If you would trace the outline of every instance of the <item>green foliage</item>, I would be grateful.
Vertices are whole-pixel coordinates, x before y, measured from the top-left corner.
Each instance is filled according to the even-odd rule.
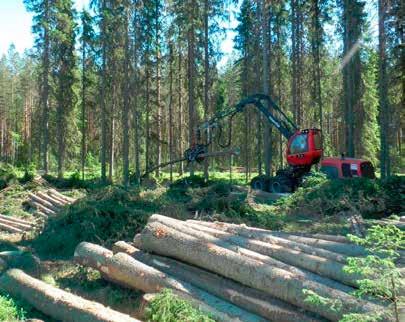
[[[314,215],[334,215],[342,212],[356,210],[366,217],[375,217],[379,218],[404,211],[404,201],[403,192],[405,188],[405,178],[400,176],[393,176],[386,180],[360,178],[328,180],[323,175],[315,174],[317,175],[307,177],[302,186],[290,197],[279,200],[276,204],[280,211],[285,211],[288,213],[293,213],[298,211],[302,214],[308,213]]]
[[[399,251],[405,249],[405,233],[393,225],[385,226],[374,226],[368,230],[366,238],[360,238],[356,236],[349,235],[349,238],[354,242],[365,247],[371,254],[365,257],[355,258],[349,258],[345,271],[349,273],[361,273],[365,278],[359,281],[359,289],[355,291],[358,296],[372,295],[386,300],[397,301],[397,290],[403,283],[401,273],[396,267],[395,262],[400,256]]]
[[[353,293],[358,297],[372,297],[391,302],[393,314],[398,322],[398,304],[399,300],[398,291],[403,285],[403,276],[401,276],[400,270],[396,268],[395,262],[400,256],[399,251],[405,249],[405,233],[394,226],[388,225],[386,226],[374,226],[369,229],[365,238],[349,235],[350,240],[366,248],[369,254],[364,257],[358,257],[348,258],[348,262],[344,269],[345,272],[353,274],[359,274],[364,277],[358,281],[359,288]],[[343,304],[339,300],[323,297],[310,290],[303,290],[306,302],[316,306],[333,308],[338,313],[341,309]],[[352,322],[356,321],[367,322],[386,320],[389,313],[382,311],[363,314],[354,313],[344,315],[340,322]]]
[[[154,298],[148,306],[146,310],[146,316],[148,321],[161,322],[175,322],[179,321],[196,322],[214,322],[214,320],[199,310],[194,308],[190,303],[184,300],[173,294],[171,290],[165,289]]]
[[[0,190],[5,188],[12,182],[16,180],[18,176],[16,168],[9,164],[0,163]]]
[[[64,257],[72,255],[75,247],[82,241],[95,242],[103,245],[110,246],[117,240],[130,240],[138,232],[143,228],[150,214],[158,211],[159,207],[159,201],[153,198],[143,199],[136,190],[127,191],[118,187],[109,187],[101,189],[97,192],[67,208],[60,217],[49,221],[44,231],[35,241],[37,249],[48,256],[55,255]]]
[[[26,312],[20,307],[19,307],[17,303],[7,295],[0,295],[0,321],[4,321],[9,322],[24,320]]]

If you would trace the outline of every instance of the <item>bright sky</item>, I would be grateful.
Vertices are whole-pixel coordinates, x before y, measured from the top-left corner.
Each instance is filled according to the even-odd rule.
[[[31,32],[32,22],[32,14],[27,12],[23,3],[23,0],[0,0],[0,56],[6,53],[9,47],[13,42],[16,47],[16,50],[21,53],[26,49],[33,47],[33,36]],[[219,65],[225,65],[231,54],[233,49],[233,39],[236,33],[231,30],[237,26],[234,9],[231,13],[231,20],[223,26],[229,29],[226,34],[226,39],[222,42],[221,46],[222,52],[225,54]],[[75,0],[76,9],[81,10],[84,6],[88,6],[90,0]]]
[[[26,49],[33,47],[33,36],[31,32],[32,22],[32,14],[27,12],[23,3],[23,0],[0,0],[0,56],[6,53],[11,43],[15,44],[17,51],[22,52]],[[75,0],[76,8],[80,10],[89,3],[89,0]]]

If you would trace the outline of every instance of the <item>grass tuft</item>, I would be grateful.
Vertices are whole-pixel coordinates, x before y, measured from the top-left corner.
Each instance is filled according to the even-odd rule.
[[[184,300],[173,294],[171,290],[165,289],[155,297],[152,301],[148,306],[146,310],[146,316],[148,321],[159,322],[175,322],[179,321],[196,322],[212,322],[216,321],[209,316],[199,310],[195,308],[188,302]]]

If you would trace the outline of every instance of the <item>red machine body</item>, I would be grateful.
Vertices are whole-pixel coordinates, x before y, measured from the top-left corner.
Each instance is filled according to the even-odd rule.
[[[319,162],[322,156],[323,152],[321,133],[320,129],[307,129],[297,131],[288,141],[287,149],[286,154],[286,158],[289,165],[295,167],[309,167]]]
[[[341,178],[341,179],[348,178],[362,177],[371,179],[375,179],[375,171],[373,166],[371,162],[366,160],[351,158],[347,158],[342,156],[341,158],[336,157],[332,157],[324,158],[321,162],[321,171],[325,173],[330,179],[334,179]]]

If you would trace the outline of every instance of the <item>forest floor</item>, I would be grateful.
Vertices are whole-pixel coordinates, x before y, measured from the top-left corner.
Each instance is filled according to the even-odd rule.
[[[91,181],[82,181],[76,178],[71,178],[61,181],[49,176],[44,180],[19,180],[9,183],[0,193],[0,213],[25,219],[33,219],[33,210],[26,206],[26,201],[30,192],[41,191],[53,187],[59,188],[64,194],[77,198],[75,203],[66,207],[54,218],[50,219],[40,231],[23,235],[4,233],[0,234],[0,251],[22,249],[30,250],[41,259],[42,280],[87,298],[104,304],[119,311],[137,316],[140,297],[140,293],[121,288],[103,280],[98,272],[80,267],[71,261],[75,247],[82,241],[92,242],[108,247],[118,240],[131,240],[135,234],[141,231],[150,215],[157,213],[180,219],[196,219],[225,221],[276,230],[295,232],[318,232],[345,235],[351,232],[351,227],[347,219],[350,214],[361,214],[366,225],[371,225],[376,220],[388,217],[396,219],[404,213],[405,177],[397,176],[387,181],[375,180],[328,181],[323,176],[315,175],[307,179],[302,188],[292,195],[275,201],[266,200],[266,196],[254,194],[244,183],[243,174],[235,175],[232,181],[218,173],[212,173],[210,182],[206,183],[200,177],[182,178],[171,184],[167,179],[149,182],[148,188],[133,188],[125,189],[119,186],[101,186]],[[23,303],[0,296],[0,322],[4,311],[11,310],[16,317],[40,318],[46,321],[52,321]]]

